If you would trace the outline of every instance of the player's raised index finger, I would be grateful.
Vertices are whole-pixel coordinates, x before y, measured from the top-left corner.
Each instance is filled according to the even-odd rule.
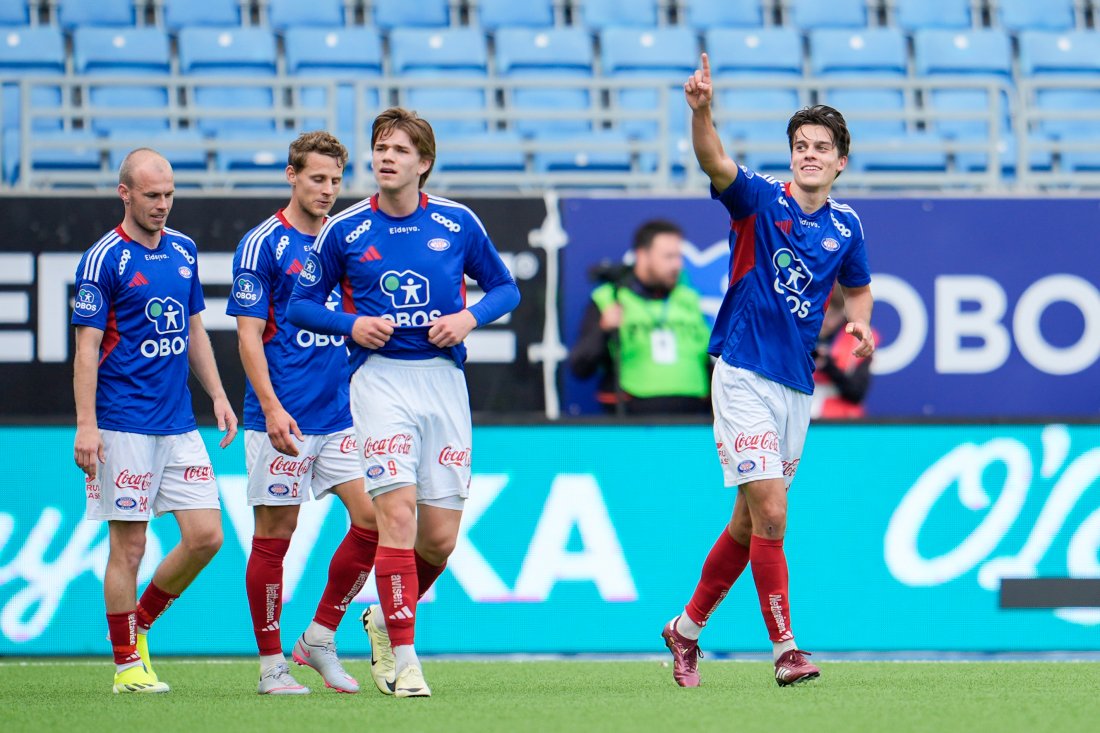
[[[701,62],[703,75],[705,79],[709,79],[711,73],[710,70],[709,58],[706,52],[701,53]]]

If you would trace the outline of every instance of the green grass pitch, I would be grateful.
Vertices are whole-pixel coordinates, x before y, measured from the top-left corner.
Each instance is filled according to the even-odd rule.
[[[975,732],[1100,731],[1100,662],[822,662],[822,679],[784,690],[774,684],[770,663],[703,660],[703,687],[686,691],[673,685],[669,668],[656,661],[425,661],[425,675],[433,689],[433,698],[400,700],[380,695],[370,682],[368,661],[350,659],[345,666],[365,687],[358,695],[342,695],[323,688],[313,670],[294,667],[298,680],[315,688],[311,696],[274,698],[255,695],[257,664],[252,660],[154,660],[159,676],[173,686],[166,695],[113,695],[111,689],[113,667],[105,660],[0,660],[0,727],[5,731],[60,731],[78,733],[101,731],[201,732],[278,731],[435,731],[485,733],[496,731],[720,731],[727,733],[792,731]]]

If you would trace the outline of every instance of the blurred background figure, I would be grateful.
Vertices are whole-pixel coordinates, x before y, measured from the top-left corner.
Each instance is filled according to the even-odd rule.
[[[636,230],[633,243],[634,266],[601,266],[592,271],[593,278],[602,282],[593,292],[582,322],[580,336],[570,355],[570,368],[581,379],[599,373],[598,400],[610,414],[709,414],[709,383],[710,359],[707,353],[709,330],[701,310],[699,293],[681,279],[683,263],[683,233],[677,225],[663,220],[649,220]]]
[[[811,408],[811,419],[826,418],[839,419],[864,417],[865,413],[863,404],[871,383],[871,363],[873,356],[863,358],[854,356],[852,352],[860,344],[859,339],[845,332],[844,299],[839,287],[834,287],[825,314],[814,355],[816,368],[814,375],[815,388]],[[879,335],[872,329],[876,342]]]

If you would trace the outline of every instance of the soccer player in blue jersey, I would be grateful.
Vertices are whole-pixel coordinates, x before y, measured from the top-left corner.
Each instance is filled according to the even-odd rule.
[[[240,352],[247,378],[243,419],[246,439],[249,503],[254,508],[255,532],[246,572],[246,589],[260,656],[259,694],[306,694],[310,690],[291,677],[280,640],[283,565],[302,502],[334,493],[347,508],[352,525],[330,561],[328,580],[313,621],[294,645],[293,660],[318,670],[328,687],[347,693],[359,692],[359,683],[345,671],[337,656],[334,635],[350,601],[356,597],[370,574],[378,541],[374,510],[364,486],[363,471],[349,405],[345,338],[297,329],[285,319],[291,290],[339,193],[348,152],[330,133],[320,131],[301,134],[290,146],[286,174],[292,190],[289,204],[242,237],[234,259],[234,281],[226,312],[237,318]],[[339,298],[333,293],[328,302],[335,308]]]
[[[791,625],[787,564],[783,547],[787,510],[787,490],[797,472],[810,418],[814,347],[835,280],[841,285],[848,324],[845,329],[860,342],[853,353],[859,357],[871,355],[875,346],[870,327],[872,299],[863,230],[855,211],[829,197],[832,185],[847,164],[850,136],[841,113],[824,104],[800,110],[789,121],[787,132],[791,153],[792,182],[784,183],[737,165],[725,153],[712,121],[711,106],[713,94],[708,56],[703,53],[700,68],[685,83],[685,96],[692,113],[692,138],[698,161],[711,180],[711,195],[727,209],[731,219],[729,285],[715,323],[709,349],[718,360],[712,379],[715,442],[726,486],[738,488],[732,516],[705,560],[700,580],[685,611],[667,623],[662,635],[674,659],[674,680],[683,687],[698,686],[699,636],[707,621],[746,566],[750,563],[761,609],[772,643],[777,684],[786,686],[819,677],[820,671],[796,645]]]
[[[114,693],[152,693],[169,691],[151,668],[146,637],[150,626],[190,584],[221,547],[222,535],[219,497],[208,454],[197,430],[188,383],[189,367],[212,400],[219,429],[226,433],[220,444],[224,449],[236,435],[237,421],[223,389],[201,315],[204,305],[194,240],[165,226],[173,202],[174,186],[171,165],[152,149],[132,150],[120,167],[118,191],[125,208],[124,220],[88,250],[77,267],[72,323],[76,328],[74,387],[77,422],[73,459],[86,474],[86,518],[108,521],[110,549],[104,576],[104,591],[109,635],[116,665]],[[167,512],[174,513],[182,539],[160,563],[140,600],[136,600],[137,573],[144,554],[148,520]]]
[[[434,133],[428,122],[403,109],[394,107],[377,116],[372,127],[372,167],[380,191],[332,218],[322,230],[290,298],[289,319],[299,327],[349,338],[352,412],[365,464],[367,484],[377,513],[380,539],[375,566],[380,603],[363,614],[372,645],[372,675],[381,691],[403,697],[431,695],[413,646],[417,602],[439,576],[456,542],[464,503],[471,480],[471,415],[463,369],[466,353],[463,341],[472,330],[510,312],[519,302],[519,291],[477,216],[466,206],[422,192],[436,158]],[[477,304],[465,306],[465,275],[470,274],[486,293]],[[328,294],[338,282],[343,292],[342,308],[336,313],[325,307]]]

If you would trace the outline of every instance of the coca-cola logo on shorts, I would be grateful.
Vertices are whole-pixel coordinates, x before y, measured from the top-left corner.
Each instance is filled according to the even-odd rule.
[[[765,431],[767,432],[751,434],[739,433],[735,440],[734,450],[739,453],[745,450],[761,450],[779,452],[778,435],[773,431]]]
[[[350,435],[348,436],[344,436],[341,441],[339,449],[342,454],[350,454],[356,452],[358,447],[355,437]]]
[[[131,489],[141,491],[148,491],[151,485],[153,473],[149,472],[139,474],[130,472],[128,469],[123,469],[115,479],[115,485],[121,489]]]
[[[269,473],[272,475],[283,475],[291,477],[300,477],[306,474],[310,469],[315,460],[315,456],[308,456],[300,460],[290,460],[280,455],[273,460],[269,467]]]
[[[412,447],[412,435],[407,433],[401,433],[376,440],[370,437],[365,440],[363,451],[365,459],[380,455],[409,455]]]
[[[211,466],[190,466],[185,469],[183,477],[185,482],[194,483],[203,483],[215,480]]]
[[[441,452],[438,459],[440,465],[446,466],[469,467],[471,462],[471,448],[457,449],[447,445]]]

